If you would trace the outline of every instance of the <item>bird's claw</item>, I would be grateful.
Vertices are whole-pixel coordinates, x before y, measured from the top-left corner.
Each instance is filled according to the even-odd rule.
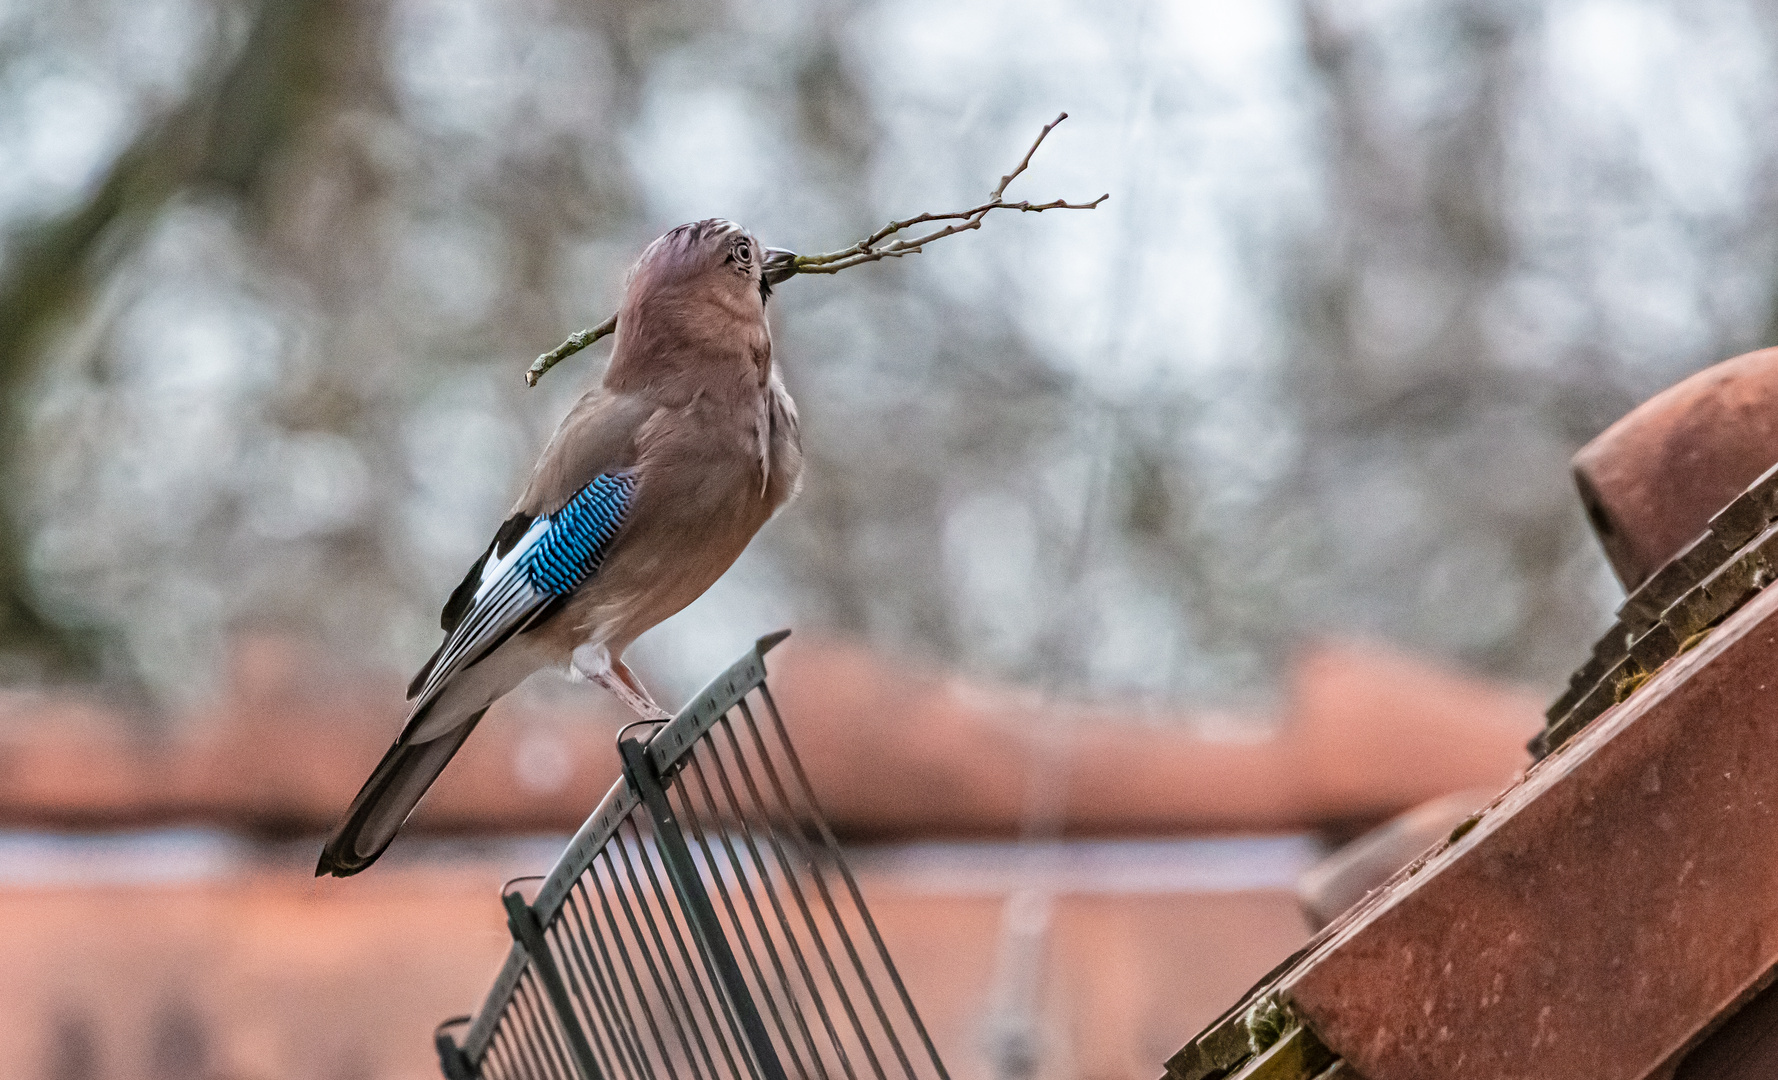
[[[607,690],[633,711],[640,719],[648,721],[666,721],[672,719],[672,715],[660,707],[638,681],[632,686],[633,674],[629,680],[624,678],[627,670],[619,671],[615,667],[593,673],[590,677],[593,682]]]

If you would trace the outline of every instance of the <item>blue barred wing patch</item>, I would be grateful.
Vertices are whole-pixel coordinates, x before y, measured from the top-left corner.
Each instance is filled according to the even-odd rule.
[[[549,526],[519,562],[527,581],[539,592],[552,597],[566,596],[600,568],[609,545],[624,521],[638,484],[633,472],[600,475],[548,518]]]

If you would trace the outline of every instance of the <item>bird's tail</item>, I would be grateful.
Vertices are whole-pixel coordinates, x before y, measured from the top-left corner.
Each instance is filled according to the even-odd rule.
[[[448,732],[423,743],[399,740],[390,748],[349,807],[345,819],[326,843],[317,866],[316,876],[349,877],[369,867],[384,851],[418,803],[487,710],[485,706]]]

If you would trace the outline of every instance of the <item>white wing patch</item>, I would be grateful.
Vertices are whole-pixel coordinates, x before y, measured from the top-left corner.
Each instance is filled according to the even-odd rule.
[[[523,541],[495,565],[493,574],[485,575],[468,612],[458,626],[451,632],[417,699],[413,715],[419,718],[451,680],[517,631],[552,599],[534,588],[516,557],[525,547]],[[431,731],[425,721],[404,733],[403,741],[426,741],[453,727],[456,718],[440,716],[439,730]],[[542,531],[534,527],[525,534],[532,543],[549,527],[546,520]]]
[[[478,603],[488,591],[492,583],[511,571],[528,552],[538,543],[551,527],[551,520],[547,517],[538,517],[504,557],[485,563],[482,570],[480,581],[471,603]]]

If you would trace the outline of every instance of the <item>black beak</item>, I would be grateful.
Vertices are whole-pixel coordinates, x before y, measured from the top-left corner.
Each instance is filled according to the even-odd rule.
[[[797,254],[786,249],[774,248],[766,248],[762,268],[762,281],[768,288],[781,283],[798,273],[795,263]]]

